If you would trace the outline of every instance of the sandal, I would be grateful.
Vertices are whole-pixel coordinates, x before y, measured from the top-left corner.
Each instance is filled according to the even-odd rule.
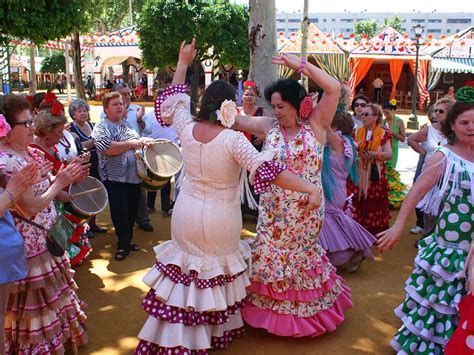
[[[118,250],[115,255],[115,260],[118,261],[123,261],[128,256],[128,252],[122,249],[123,250]]]
[[[142,249],[139,247],[140,246],[134,243],[131,243],[129,249],[132,251],[139,251]]]

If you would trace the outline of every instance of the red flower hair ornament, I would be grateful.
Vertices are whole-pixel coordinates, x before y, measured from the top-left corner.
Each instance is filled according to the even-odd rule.
[[[50,111],[53,116],[60,116],[64,113],[62,104],[58,101],[55,101]]]
[[[256,89],[256,83],[252,81],[248,80],[250,81],[245,81],[243,84],[244,88],[248,88],[250,87]]]
[[[57,101],[57,96],[52,92],[47,92],[44,97],[43,102],[47,104],[53,104],[56,99]]]
[[[313,101],[311,97],[310,96],[306,96],[301,102],[300,104],[299,115],[300,117],[305,119],[309,117],[313,109]]]

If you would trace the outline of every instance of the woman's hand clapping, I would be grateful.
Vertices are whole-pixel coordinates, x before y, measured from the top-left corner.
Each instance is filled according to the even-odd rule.
[[[59,184],[63,188],[71,184],[79,179],[82,179],[85,174],[85,171],[88,171],[88,165],[82,165],[77,162],[71,162],[68,166],[62,165],[56,175],[54,183]]]
[[[5,189],[9,191],[13,196],[16,201],[23,193],[40,180],[41,172],[38,166],[35,162],[30,162],[20,170],[12,174],[7,184]]]

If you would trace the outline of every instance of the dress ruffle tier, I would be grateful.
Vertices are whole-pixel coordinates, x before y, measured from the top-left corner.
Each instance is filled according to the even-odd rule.
[[[419,251],[415,261],[415,269],[408,279],[405,288],[407,295],[404,303],[394,310],[396,314],[404,323],[390,343],[398,354],[443,354],[443,348],[451,337],[458,323],[457,310],[463,296],[466,292],[462,272],[467,255],[467,251],[456,248],[451,248],[442,243],[442,240],[437,240],[435,234],[419,241]]]
[[[244,335],[243,323],[240,311],[246,296],[245,288],[250,284],[247,273],[248,266],[245,260],[250,258],[250,248],[242,243],[239,252],[223,256],[197,256],[185,252],[173,240],[154,247],[157,263],[142,279],[151,288],[142,303],[142,308],[150,315],[139,334],[140,341],[134,354],[207,354],[209,349],[222,349],[228,346],[232,339]]]
[[[333,208],[329,209],[325,209],[325,224],[321,231],[319,241],[322,247],[326,250],[326,254],[332,265],[339,266],[346,263],[359,251],[364,258],[374,259],[370,249],[377,240],[369,232],[358,223],[343,212],[342,210]]]
[[[402,183],[399,172],[387,164],[386,167],[386,176],[389,188],[389,193],[388,197],[390,206],[390,208],[395,209],[399,209],[404,200],[406,195],[405,191],[406,189],[406,185]]]
[[[77,286],[72,278],[74,273],[71,269],[67,256],[59,257],[52,257],[47,251],[28,260],[29,272],[27,277],[15,283],[11,291],[5,320],[6,354],[52,354],[63,353],[67,350],[77,354],[77,347],[87,343],[87,337],[85,329],[86,316],[81,308],[85,305],[78,298],[75,292]]]
[[[307,258],[302,256],[301,268],[297,270],[285,270],[285,276],[281,278],[281,274],[278,270],[269,280],[254,278],[247,289],[249,293],[245,306],[242,310],[243,319],[253,327],[266,329],[270,333],[282,336],[300,337],[309,336],[315,337],[334,330],[344,319],[344,312],[352,306],[350,295],[350,289],[342,284],[343,280],[335,273],[335,269],[329,262],[326,256],[323,254],[313,259],[313,267],[309,266],[303,261]],[[253,271],[258,270],[258,262],[256,267],[254,263]],[[318,254],[323,253],[322,249],[318,248]],[[253,263],[258,254],[253,254]],[[314,266],[314,260],[321,261]]]

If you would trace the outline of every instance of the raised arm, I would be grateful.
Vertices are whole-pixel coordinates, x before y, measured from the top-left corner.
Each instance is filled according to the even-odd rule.
[[[415,183],[407,195],[402,205],[396,220],[392,227],[385,231],[378,234],[379,239],[378,244],[378,249],[382,252],[392,249],[398,242],[402,234],[405,225],[409,217],[417,205],[426,194],[439,180],[443,172],[443,168],[442,159],[444,158],[444,154],[440,152],[437,152],[428,160],[426,168],[424,172]]]
[[[196,41],[194,37],[189,45],[187,45],[185,40],[181,43],[177,65],[176,70],[173,76],[172,85],[177,85],[185,83],[186,73],[188,67],[194,59],[196,55],[196,51],[195,46]]]
[[[248,132],[257,136],[266,136],[268,132],[276,121],[276,119],[271,117],[261,116],[236,116],[234,126],[233,124],[232,129],[239,131],[243,131]]]
[[[304,59],[291,55],[278,55],[272,57],[272,63],[282,65],[301,72],[308,77],[324,90],[323,96],[311,114],[309,122],[315,133],[321,128],[326,130],[330,129],[330,125],[334,116],[339,101],[341,84],[337,80]]]

